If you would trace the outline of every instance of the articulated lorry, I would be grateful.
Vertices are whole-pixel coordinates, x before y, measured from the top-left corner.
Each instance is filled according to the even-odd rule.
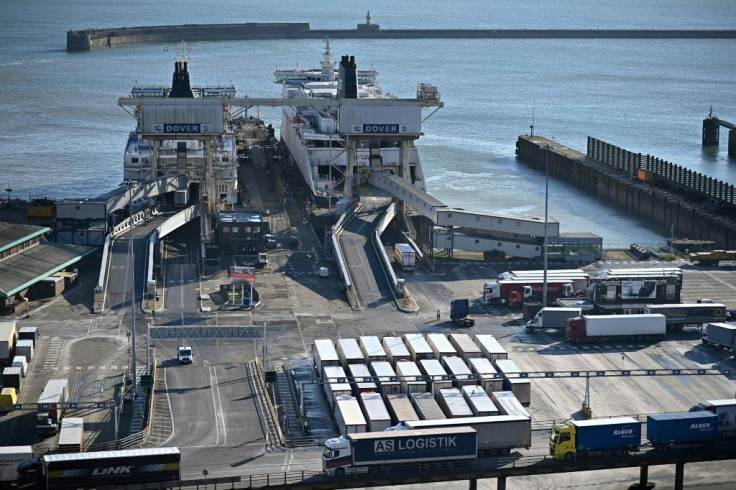
[[[581,308],[545,307],[538,311],[533,319],[526,323],[526,330],[533,332],[538,329],[559,329],[563,330],[567,327],[567,319],[580,317],[582,313]]]
[[[416,261],[416,253],[410,245],[405,243],[397,243],[394,247],[394,257],[399,267],[405,271],[412,271],[415,269]]]
[[[68,384],[66,379],[54,379],[48,381],[38,401],[36,419],[36,429],[39,434],[56,434],[63,417],[69,398]]]
[[[33,458],[33,450],[31,446],[0,446],[0,487],[5,488],[9,487],[17,481],[17,469],[19,465]]]
[[[665,314],[668,331],[681,331],[686,326],[695,326],[700,327],[705,324],[712,323],[725,322],[728,312],[726,306],[722,304],[712,303],[695,303],[691,304],[669,304],[647,305],[645,309],[645,313],[650,314]]]
[[[709,323],[703,336],[702,341],[703,345],[710,345],[736,353],[736,325],[724,323]]]
[[[612,341],[625,340],[623,339],[638,340],[653,339],[660,340],[665,338],[667,329],[665,316],[660,314],[639,314],[635,315],[604,315],[584,316],[568,320],[568,326],[566,334],[567,340],[574,343]]]
[[[485,282],[483,289],[483,299],[484,303],[491,304],[505,303],[510,307],[516,307],[521,306],[522,302],[542,298],[544,285],[543,280],[532,278],[528,279],[500,280],[496,282]],[[575,297],[575,288],[571,281],[562,279],[558,280],[555,279],[547,280],[547,297],[549,302],[553,303],[558,297]]]
[[[718,416],[718,432],[720,437],[731,437],[736,436],[736,399],[719,399],[715,400],[707,400],[699,403],[691,408],[689,412],[709,412]]]
[[[148,488],[156,487],[163,488],[176,486],[181,479],[180,466],[180,452],[178,448],[150,448],[140,449],[47,455],[21,463],[18,467],[18,475],[19,487],[31,483],[41,484],[47,490],[77,488],[119,487],[144,485]]]
[[[477,453],[476,430],[469,427],[444,428],[420,430],[372,432],[343,436],[325,441],[322,459],[322,470],[328,476],[374,472],[384,470],[394,464],[407,463],[433,463],[442,464],[449,461],[476,459]]]
[[[736,261],[736,250],[711,250],[713,251],[691,253],[688,258],[692,263],[696,263],[707,266],[712,265],[717,266],[722,261]]]

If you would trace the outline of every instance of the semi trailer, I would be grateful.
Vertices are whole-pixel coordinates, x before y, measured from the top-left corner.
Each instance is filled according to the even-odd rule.
[[[694,326],[701,327],[705,324],[712,323],[725,322],[728,314],[727,308],[724,304],[712,303],[683,303],[679,304],[659,304],[647,305],[644,311],[647,314],[664,314],[668,330],[673,331],[681,331],[686,326]]]
[[[567,327],[567,319],[580,317],[582,313],[582,308],[544,307],[537,312],[533,319],[526,323],[526,330],[533,332],[538,329],[559,329],[563,330]]]
[[[653,339],[660,340],[665,338],[667,328],[665,315],[659,314],[633,314],[631,315],[588,315],[568,320],[566,335],[567,340],[574,343],[595,342],[630,339],[635,340]]]
[[[405,271],[414,271],[416,264],[416,253],[410,245],[405,243],[397,243],[394,247],[394,257],[396,262],[401,269]]]
[[[572,420],[556,425],[552,430],[549,443],[550,455],[557,459],[573,460],[579,457],[618,455],[638,451],[641,441],[641,422],[631,417],[613,417],[612,418],[581,420]]]
[[[528,279],[500,280],[496,282],[486,282],[483,287],[483,299],[484,303],[491,304],[505,303],[510,307],[516,307],[521,306],[522,302],[534,299],[539,299],[543,297],[544,281],[536,278]],[[546,284],[548,301],[553,303],[558,298],[562,297],[566,298],[575,297],[575,288],[571,281],[562,279],[558,280],[554,279],[548,280]]]
[[[735,345],[736,341],[736,325],[724,323],[709,323],[702,338],[702,343],[705,345],[710,345],[736,353],[736,349]]]

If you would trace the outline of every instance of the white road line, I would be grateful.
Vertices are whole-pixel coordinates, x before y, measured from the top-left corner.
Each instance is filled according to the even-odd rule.
[[[167,368],[163,367],[158,369],[164,369],[163,377],[164,375],[164,381],[167,401],[169,408],[169,413],[171,428],[171,435],[163,442],[158,446],[161,447],[168,443],[175,435],[175,426],[172,407],[170,399],[167,380],[166,375],[166,369]]]
[[[216,369],[213,365],[208,367],[210,379],[210,383],[213,389],[212,390],[213,410],[215,418],[216,440],[216,445],[220,446],[220,424],[223,423],[223,439],[225,438],[224,431],[224,414],[222,411],[222,407],[221,402],[218,402],[219,394],[219,388],[217,385]]]

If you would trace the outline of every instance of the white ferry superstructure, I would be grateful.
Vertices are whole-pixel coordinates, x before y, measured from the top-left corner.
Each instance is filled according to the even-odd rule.
[[[206,140],[193,138],[179,139],[160,139],[150,140],[143,137],[140,106],[133,111],[136,122],[136,129],[129,134],[124,153],[124,179],[143,181],[166,175],[186,173],[189,183],[203,186],[206,179],[214,179],[209,184],[216,193],[219,206],[226,209],[235,205],[238,199],[237,168],[238,164],[235,138],[231,122],[230,108],[225,107],[223,115],[223,132]],[[234,86],[198,87],[190,87],[186,63],[186,54],[180,54],[180,60],[184,59],[183,68],[186,73],[179,74],[186,78],[187,88],[191,94],[190,98],[209,98],[234,97],[236,90]],[[131,97],[143,99],[151,97],[162,98],[171,98],[175,83],[171,87],[135,86],[131,91]],[[206,175],[208,150],[212,152],[212,166],[210,175]],[[176,104],[176,94],[171,103]],[[178,74],[174,73],[175,80]]]
[[[289,157],[299,170],[303,179],[310,190],[317,204],[324,205],[328,200],[341,198],[347,162],[346,141],[337,130],[337,107],[283,106],[280,136],[289,153]],[[282,96],[287,99],[306,98],[337,99],[338,90],[337,64],[332,55],[328,38],[320,67],[303,69],[297,65],[296,69],[275,71],[275,82],[282,85]],[[359,140],[355,156],[356,171],[361,167],[367,167],[378,162],[386,170],[399,167],[401,158],[400,143],[387,135],[385,140],[368,142]],[[372,65],[369,70],[357,70],[358,98],[388,99],[397,98],[392,95],[383,93],[377,81],[378,73]],[[412,183],[422,190],[426,190],[419,154],[416,148],[412,146],[409,157]],[[376,159],[376,152],[381,157]]]

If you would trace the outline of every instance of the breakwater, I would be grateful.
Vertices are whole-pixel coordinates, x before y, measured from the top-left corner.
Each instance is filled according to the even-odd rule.
[[[67,51],[84,51],[134,45],[186,42],[268,39],[321,39],[327,37],[334,39],[427,39],[431,38],[462,39],[664,39],[736,39],[736,30],[676,30],[594,29],[581,30],[559,29],[381,29],[376,25],[359,24],[356,29],[311,29],[309,23],[245,23],[241,24],[223,24],[126,27],[103,29],[67,30]]]
[[[723,182],[652,156],[635,153],[589,136],[585,154],[540,136],[523,135],[517,139],[516,150],[517,158],[544,173],[547,160],[550,175],[570,182],[578,187],[612,203],[632,216],[652,224],[666,235],[697,240],[709,240],[715,242],[715,248],[736,249],[736,188],[731,184]]]

